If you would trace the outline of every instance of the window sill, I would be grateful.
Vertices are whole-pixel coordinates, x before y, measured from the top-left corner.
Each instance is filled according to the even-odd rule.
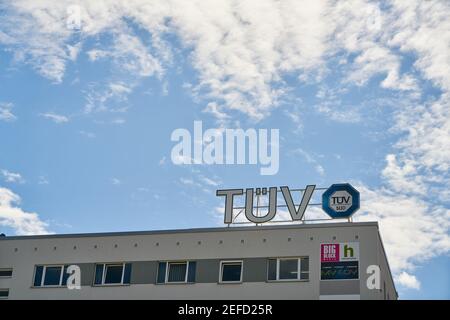
[[[62,288],[66,289],[68,287],[65,285],[49,285],[45,286],[32,286],[29,288],[34,289],[42,289],[40,288],[44,289],[46,288],[49,289],[53,289]]]
[[[116,284],[93,284],[92,287],[119,287],[130,286],[130,284],[122,284],[118,283]]]
[[[191,285],[197,283],[195,282],[166,282],[162,283],[155,283],[155,285]]]
[[[307,279],[282,279],[278,280],[266,280],[267,283],[278,283],[295,282],[308,282],[311,280]]]

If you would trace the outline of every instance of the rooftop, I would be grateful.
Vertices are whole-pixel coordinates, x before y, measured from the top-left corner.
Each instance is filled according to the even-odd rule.
[[[0,237],[0,241],[11,240],[49,239],[62,238],[102,237],[125,236],[152,235],[163,234],[197,233],[218,232],[252,231],[264,230],[295,229],[328,228],[342,227],[369,226],[375,227],[378,229],[378,222],[339,222],[337,223],[308,223],[300,224],[298,223],[286,225],[287,224],[280,225],[272,224],[264,226],[242,226],[218,227],[200,228],[182,229],[160,230],[134,231],[113,232],[93,233],[58,234],[35,235],[23,236],[6,236]]]

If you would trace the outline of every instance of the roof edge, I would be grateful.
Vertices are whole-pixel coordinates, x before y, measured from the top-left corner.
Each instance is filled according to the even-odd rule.
[[[137,231],[104,232],[96,233],[85,233],[63,234],[28,235],[20,236],[8,236],[0,237],[0,241],[15,240],[49,239],[68,238],[102,237],[131,236],[147,235],[168,234],[195,233],[239,231],[275,230],[284,229],[292,229],[325,228],[333,227],[372,226],[378,227],[378,222],[375,221],[371,222],[356,222],[322,223],[301,224],[281,225],[253,226],[231,227],[211,227],[201,228],[179,229],[159,230]]]

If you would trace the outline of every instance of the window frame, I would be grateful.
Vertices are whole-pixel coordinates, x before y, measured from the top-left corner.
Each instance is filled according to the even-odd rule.
[[[307,256],[302,256],[300,257],[276,257],[268,258],[267,263],[267,282],[294,282],[298,281],[301,282],[305,282],[309,281],[309,277],[310,273],[308,264],[308,271],[304,271],[302,272],[301,267],[301,263],[303,259],[308,259],[309,262],[309,257]],[[295,279],[280,279],[280,261],[282,261],[283,260],[297,260],[297,278]],[[269,279],[269,264],[270,260],[276,260],[276,268],[275,279]],[[304,274],[308,274],[308,279],[302,279],[301,274],[303,273]]]
[[[32,287],[35,288],[59,288],[64,287],[67,285],[63,285],[64,274],[64,270],[66,266],[67,265],[61,264],[53,264],[47,265],[39,264],[34,266],[33,282]],[[47,270],[47,268],[51,268],[49,267],[59,267],[61,268],[61,272],[60,276],[59,283],[58,285],[45,285],[45,278]],[[40,265],[43,269],[42,270],[42,276],[39,287],[35,285],[36,270]]]
[[[193,284],[197,283],[196,277],[197,269],[197,260],[161,260],[157,262],[157,269],[155,285],[166,285],[189,284]],[[168,281],[170,268],[169,267],[170,264],[186,264],[186,268],[185,279],[184,281]],[[193,268],[194,276],[193,274],[194,281],[190,281],[189,278],[191,265],[195,265],[194,270]],[[160,273],[160,267],[161,263],[165,265],[165,271]],[[160,282],[159,279],[160,275],[163,275],[163,282]]]
[[[8,288],[0,288],[1,293],[2,292],[6,292],[7,293],[6,296],[1,296],[0,294],[0,300],[4,300],[9,299],[9,297],[10,289]]]
[[[94,275],[93,282],[92,286],[98,287],[109,286],[128,286],[132,283],[124,283],[125,274],[125,270],[126,264],[130,263],[131,265],[131,262],[108,262],[106,263],[95,263],[94,270]],[[121,266],[122,268],[121,281],[120,283],[105,283],[107,271],[108,266],[109,267],[113,267],[115,266]],[[100,284],[96,284],[96,269],[98,265],[103,265],[101,282]]]
[[[0,279],[12,278],[13,276],[13,268],[0,268],[0,271],[11,271],[11,275],[3,276],[5,275],[0,275]]]
[[[188,283],[189,263],[189,261],[166,261],[166,265],[165,280],[164,284],[183,284]],[[169,281],[169,277],[170,267],[172,265],[178,265],[176,264],[181,265],[179,264],[184,264],[186,265],[184,281]]]
[[[220,260],[219,275],[219,284],[239,284],[243,283],[243,273],[244,265],[243,260],[222,260],[221,262]],[[224,281],[223,278],[223,266],[226,265],[234,265],[232,264],[237,265],[235,264],[240,264],[241,268],[240,273],[240,280],[238,281]]]

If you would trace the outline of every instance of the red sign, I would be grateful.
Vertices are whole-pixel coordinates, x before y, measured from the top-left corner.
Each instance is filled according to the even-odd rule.
[[[340,257],[339,250],[339,244],[321,244],[321,262],[338,262]]]

